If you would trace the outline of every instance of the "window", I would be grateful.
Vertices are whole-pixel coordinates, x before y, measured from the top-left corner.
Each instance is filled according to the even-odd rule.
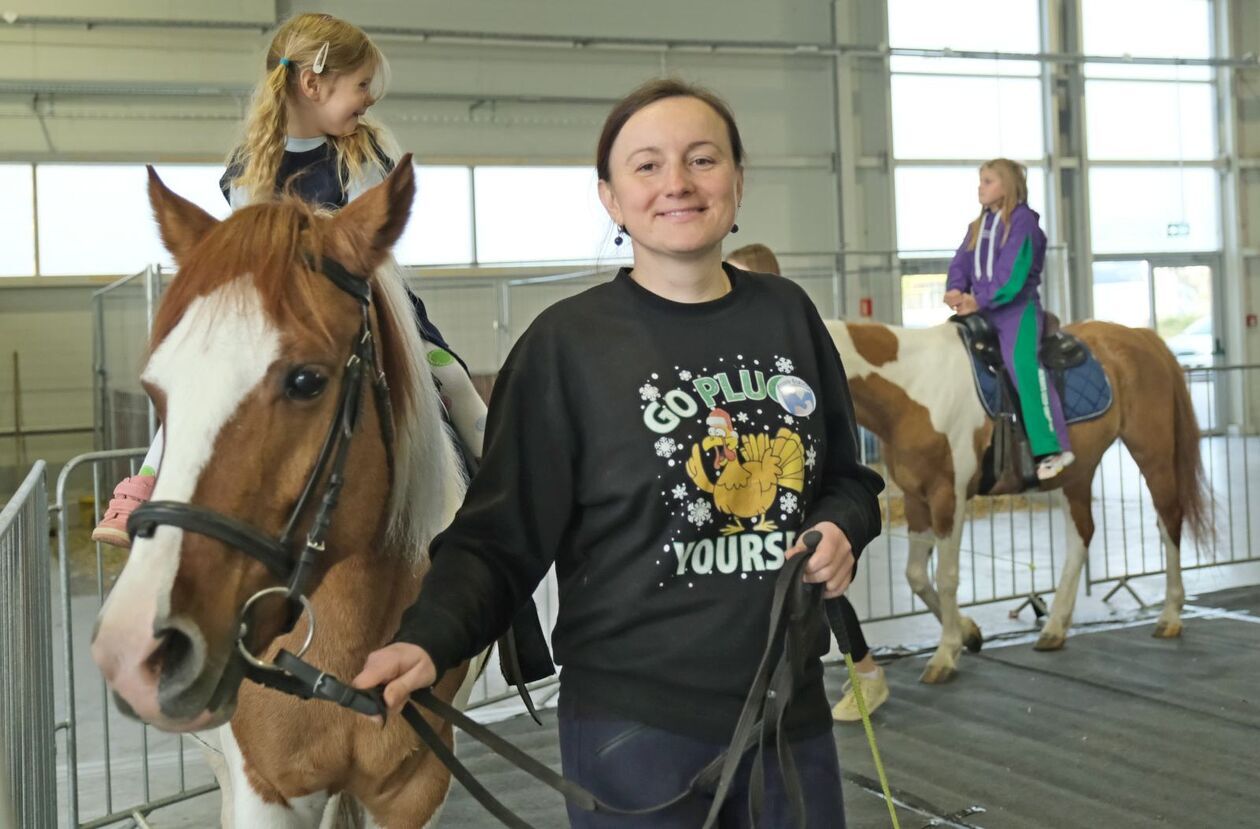
[[[1209,168],[1111,168],[1095,165],[1090,172],[1091,232],[1094,253],[1189,251],[1217,250],[1220,246],[1220,222],[1216,172]]]
[[[35,228],[33,207],[34,203],[31,166],[24,164],[0,164],[0,193],[4,194],[0,201],[0,276],[31,276],[35,274]]]
[[[618,258],[619,253],[612,243],[613,226],[597,195],[595,170],[585,167],[479,167],[474,169],[476,209],[477,261],[483,263],[541,262],[606,260]]]
[[[401,265],[444,265],[469,263],[473,261],[471,198],[471,168],[459,166],[422,166],[416,165],[416,194],[408,224],[393,253]]]
[[[1144,259],[1095,262],[1093,267],[1095,317],[1135,327],[1153,328],[1167,344],[1182,365],[1211,365],[1217,349],[1212,316],[1212,267],[1198,264],[1180,265],[1160,265]]]
[[[1132,327],[1149,327],[1152,321],[1149,280],[1150,270],[1148,261],[1109,261],[1095,262],[1093,266],[1093,302],[1095,319],[1114,322]]]
[[[142,165],[106,165],[70,164],[36,166],[41,275],[121,274],[139,271],[152,262],[170,263],[170,258],[161,242],[148,197],[146,171]],[[217,187],[222,165],[169,165],[156,168],[169,188],[221,218],[228,214],[228,205]]]
[[[978,162],[992,158],[1039,159],[1045,156],[1045,145],[1040,62],[1033,60],[896,55],[890,60],[897,245],[902,258],[935,259],[951,255],[962,239],[967,225],[980,213],[977,200]],[[959,0],[947,4],[934,0],[887,0],[889,41],[892,48],[1035,54],[1040,51],[1039,0]],[[944,276],[937,274],[903,274],[903,320],[910,326],[933,324],[949,314],[942,302]],[[1030,206],[1044,214],[1045,169],[1035,165],[1028,170]],[[919,263],[922,268],[936,267],[934,263]]]
[[[166,186],[177,194],[199,206],[218,219],[225,219],[230,213],[230,207],[219,186],[219,182],[224,172],[224,164],[194,164],[192,165],[156,165],[155,170]],[[147,183],[146,177],[145,203],[148,204]]]
[[[1087,55],[1154,57],[1206,58],[1212,56],[1211,9],[1209,0],[1082,0],[1082,14],[1084,50]],[[1086,64],[1087,77],[1160,78],[1186,80],[1211,80],[1212,67],[1107,64]]]
[[[963,51],[991,51],[1034,53],[1039,52],[1038,0],[953,0],[949,4],[935,0],[888,0],[889,44],[894,47],[935,49],[948,48]],[[976,60],[893,56],[891,65],[892,71],[953,72],[977,72]],[[1036,62],[1017,62],[1009,65],[1005,72],[1036,74],[1040,70]],[[979,69],[982,74],[992,69]]]
[[[1090,80],[1086,82],[1087,140],[1090,159],[1179,160],[1212,160],[1216,152],[1214,89],[1211,83],[1164,83],[1141,81]]]
[[[898,159],[961,158],[1037,158],[1043,155],[1044,142],[1040,82],[1030,78],[962,77],[932,77],[893,74],[892,81],[894,156]]]
[[[926,327],[942,323],[949,319],[953,312],[944,302],[947,273],[916,273],[902,275],[901,280],[902,304],[902,323],[905,327],[916,328]]]
[[[932,255],[954,251],[962,241],[967,225],[980,213],[977,199],[978,171],[974,166],[961,167],[957,166],[941,167],[898,166],[895,173],[897,241],[903,256]],[[1042,168],[1034,167],[1028,169],[1029,205],[1044,217],[1045,191],[1045,177]]]

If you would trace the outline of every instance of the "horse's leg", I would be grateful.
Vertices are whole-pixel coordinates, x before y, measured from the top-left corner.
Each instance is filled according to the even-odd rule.
[[[940,643],[920,677],[921,681],[928,684],[939,684],[949,681],[957,673],[957,661],[964,642],[964,630],[968,639],[972,637],[972,628],[978,638],[979,628],[969,619],[965,620],[959,610],[958,593],[960,578],[960,552],[963,515],[965,510],[966,496],[964,491],[953,494],[948,500],[944,498],[932,504],[933,524],[937,534],[937,586],[942,632]],[[946,506],[952,507],[952,515],[946,516],[943,511]]]
[[[1180,636],[1182,628],[1180,616],[1184,603],[1184,588],[1181,571],[1180,544],[1185,513],[1179,494],[1175,445],[1181,437],[1173,431],[1171,423],[1159,423],[1160,429],[1151,433],[1140,433],[1136,430],[1124,435],[1124,441],[1145,480],[1157,513],[1157,522],[1164,548],[1166,572],[1166,592],[1164,604],[1153,634],[1156,638],[1174,638]]]
[[[1091,476],[1081,476],[1065,485],[1060,495],[1065,517],[1067,548],[1063,568],[1046,623],[1035,646],[1035,650],[1048,651],[1061,649],[1064,645],[1071,622],[1078,591],[1080,578],[1094,530],[1092,511]]]
[[[1175,534],[1168,528],[1166,520],[1162,515],[1157,521],[1163,541],[1166,559],[1166,593],[1163,607],[1152,635],[1157,638],[1175,638],[1180,636],[1182,631],[1181,612],[1184,605],[1185,594],[1181,571],[1181,557],[1179,545],[1179,532]]]
[[[1163,607],[1153,632],[1155,638],[1177,638],[1182,632],[1181,612],[1184,605],[1185,594],[1181,570],[1180,542],[1184,515],[1178,496],[1176,474],[1170,450],[1165,449],[1163,453],[1134,451],[1130,441],[1126,441],[1145,479],[1158,515],[1157,521],[1164,547],[1166,572],[1166,592]]]
[[[267,802],[254,790],[246,775],[242,752],[229,724],[219,730],[219,737],[231,781],[231,790],[233,826],[252,829],[314,829],[320,826],[329,797],[326,792],[317,792],[302,797],[288,798],[287,803]]]
[[[941,616],[939,598],[929,576],[928,564],[935,542],[931,529],[930,511],[927,502],[906,494],[903,501],[908,530],[909,548],[905,574],[911,589],[939,620]]]

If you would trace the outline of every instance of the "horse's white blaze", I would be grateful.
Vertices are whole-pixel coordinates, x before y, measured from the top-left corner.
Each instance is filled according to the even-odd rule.
[[[279,335],[263,313],[257,292],[245,277],[191,303],[180,322],[151,356],[142,378],[162,391],[166,397],[165,448],[153,499],[188,502],[212,453],[218,435],[279,354]],[[183,530],[162,525],[151,539],[136,539],[126,565],[101,612],[93,651],[108,677],[127,679],[151,650],[154,622],[169,615],[170,592],[178,569]],[[125,698],[142,690],[143,679],[131,675],[129,688],[115,687]]]

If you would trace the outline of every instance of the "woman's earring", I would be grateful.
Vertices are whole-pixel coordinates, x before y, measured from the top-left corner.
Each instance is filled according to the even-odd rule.
[[[628,232],[624,225],[619,225],[617,234],[613,241],[615,245],[620,246],[623,242],[623,238],[622,234],[629,236]]]
[[[739,228],[738,224],[733,224],[731,229],[731,233],[737,233],[739,232]]]

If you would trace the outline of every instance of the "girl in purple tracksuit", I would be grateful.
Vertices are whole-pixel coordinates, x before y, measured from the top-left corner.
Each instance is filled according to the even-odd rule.
[[[1038,360],[1044,320],[1038,289],[1045,256],[1046,238],[1039,226],[1039,215],[1027,205],[1026,171],[1022,165],[1000,157],[980,166],[979,198],[982,208],[979,217],[972,222],[949,268],[945,301],[957,314],[982,313],[996,329],[1005,365],[1019,393],[1021,413],[1034,456],[1038,458],[1037,476],[1041,481],[1055,478],[1074,460],[1059,394]]]

